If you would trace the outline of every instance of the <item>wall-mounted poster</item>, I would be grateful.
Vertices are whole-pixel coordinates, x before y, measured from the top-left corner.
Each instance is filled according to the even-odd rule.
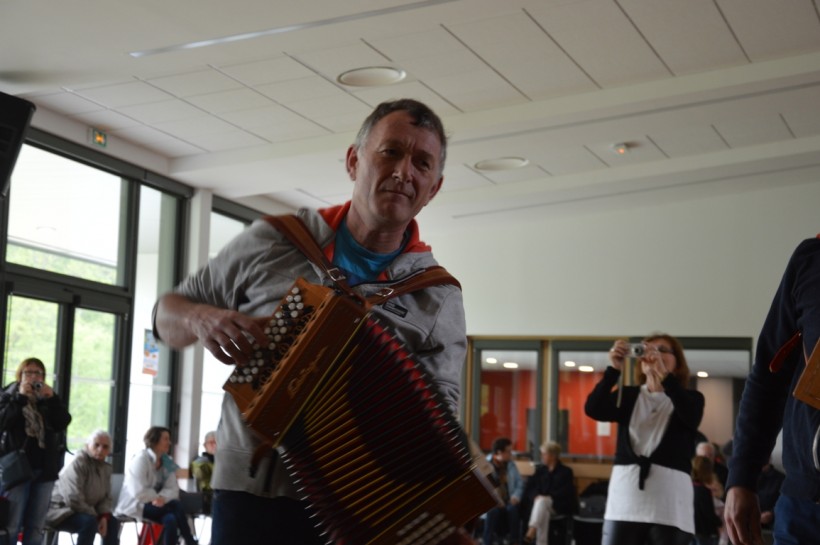
[[[158,343],[154,337],[153,333],[150,329],[146,329],[144,336],[144,348],[143,373],[155,376],[158,374],[159,351]]]

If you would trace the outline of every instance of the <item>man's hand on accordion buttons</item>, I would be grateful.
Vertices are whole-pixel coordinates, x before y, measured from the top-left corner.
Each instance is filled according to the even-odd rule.
[[[254,318],[232,310],[228,310],[206,305],[200,305],[191,320],[191,327],[196,336],[209,351],[221,362],[230,365],[234,364],[242,366],[248,363],[254,352],[253,344],[263,345],[268,342],[263,329],[264,319]]]

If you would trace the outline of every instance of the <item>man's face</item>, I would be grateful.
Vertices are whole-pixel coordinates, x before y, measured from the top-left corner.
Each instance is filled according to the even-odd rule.
[[[352,207],[368,229],[403,229],[435,195],[441,187],[443,178],[440,174],[441,141],[433,131],[413,125],[411,116],[405,111],[396,111],[384,117],[373,126],[366,140],[360,148],[350,147],[347,154],[347,169],[354,184]]]

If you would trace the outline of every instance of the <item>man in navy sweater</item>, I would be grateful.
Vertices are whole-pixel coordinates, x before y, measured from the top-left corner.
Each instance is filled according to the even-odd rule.
[[[820,235],[814,239],[805,240],[795,250],[786,269],[759,338],[754,366],[746,382],[738,416],[728,480],[725,518],[730,540],[736,545],[761,544],[760,512],[755,491],[758,476],[768,461],[781,425],[783,430],[783,460],[786,476],[775,509],[775,539],[778,544],[820,545],[820,410],[795,398],[792,394],[811,354],[820,340]]]

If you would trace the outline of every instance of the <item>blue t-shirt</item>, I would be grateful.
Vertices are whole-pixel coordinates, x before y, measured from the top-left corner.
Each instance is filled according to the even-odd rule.
[[[401,246],[395,251],[385,254],[373,252],[362,246],[355,240],[347,227],[346,220],[341,223],[336,234],[333,264],[343,270],[348,279],[348,284],[352,286],[363,283],[376,280],[381,272],[403,251],[409,235],[406,232]]]

